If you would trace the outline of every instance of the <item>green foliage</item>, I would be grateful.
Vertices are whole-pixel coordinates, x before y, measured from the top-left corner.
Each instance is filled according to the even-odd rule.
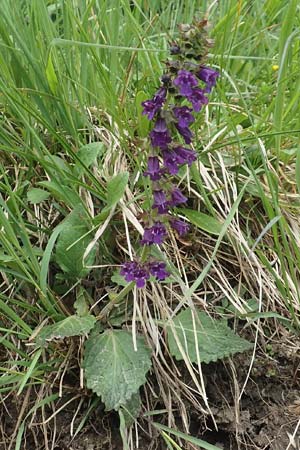
[[[215,320],[209,317],[206,313],[197,311],[193,312],[189,308],[178,314],[174,319],[172,325],[168,325],[168,344],[172,355],[178,360],[184,359],[183,352],[187,355],[190,361],[194,363],[200,362],[207,363],[233,355],[233,354],[246,351],[252,348],[252,344],[234,333],[224,320]]]
[[[212,234],[219,235],[222,229],[222,223],[221,223],[216,219],[206,214],[201,212],[184,208],[179,211],[192,223],[192,224],[205,231]]]
[[[87,386],[102,398],[107,410],[118,409],[121,405],[125,406],[132,396],[138,392],[139,388],[145,381],[145,376],[151,366],[151,358],[150,351],[146,346],[143,337],[137,337],[136,341],[137,347],[135,351],[134,347],[132,334],[126,331],[120,330],[111,330],[107,329],[104,333],[92,336],[87,340],[84,357],[84,366]]]
[[[150,9],[147,2],[120,0],[64,1],[2,0],[0,20],[0,153],[0,201],[1,343],[3,351],[1,366],[0,391],[9,394],[48,382],[50,372],[56,373],[65,355],[53,345],[32,352],[32,347],[23,343],[46,318],[52,325],[44,327],[36,339],[42,345],[52,339],[89,333],[85,358],[88,383],[110,407],[118,409],[124,430],[139,412],[139,389],[150,366],[150,355],[141,337],[137,338],[138,352],[134,352],[131,334],[122,330],[104,331],[109,326],[131,328],[132,286],[116,271],[111,278],[111,267],[121,263],[120,249],[126,247],[118,204],[128,185],[132,202],[140,201],[141,183],[138,177],[145,165],[145,141],[151,124],[141,113],[141,102],[151,97],[157,88],[167,50],[167,42],[177,31],[177,23],[189,23],[195,15],[200,18],[207,11],[215,46],[210,50],[209,63],[220,71],[221,77],[205,112],[205,120],[194,123],[195,147],[201,157],[190,169],[190,180],[182,170],[179,178],[182,189],[190,188],[189,209],[177,210],[195,226],[194,233],[201,250],[188,252],[181,242],[178,257],[185,256],[186,282],[178,283],[179,277],[170,276],[166,291],[173,299],[169,306],[175,308],[184,295],[191,301],[200,288],[213,287],[219,270],[227,270],[229,286],[236,282],[236,274],[228,271],[228,261],[246,265],[239,274],[242,283],[251,283],[249,294],[260,307],[241,314],[230,299],[225,311],[214,307],[214,312],[245,320],[271,324],[274,319],[286,327],[288,323],[299,324],[299,214],[300,170],[299,133],[300,128],[299,17],[296,0],[256,2],[208,2],[153,0]],[[196,312],[194,323],[188,310],[174,318],[177,341],[192,360],[197,362],[197,341],[201,361],[213,360],[250,348],[251,344],[235,335],[225,323]],[[40,406],[52,406],[56,396],[36,404],[24,417],[17,434],[16,449],[22,448],[22,436],[26,434],[26,423]],[[83,263],[83,253],[114,207],[116,212],[95,247]],[[154,327],[166,322],[163,299],[155,308]],[[169,323],[168,339],[174,357],[181,359],[181,352]],[[209,444],[178,432],[177,437],[201,448],[214,448]],[[61,321],[69,298],[74,299],[76,314]],[[95,302],[94,292],[109,292],[92,310],[102,323],[88,313]],[[58,275],[64,282],[69,295],[63,298],[55,289]],[[130,366],[134,374],[132,383],[122,369]],[[207,246],[197,228],[210,234]],[[153,329],[161,341],[164,347],[164,335]],[[92,271],[85,266],[104,265]],[[174,430],[160,428],[169,436]],[[224,225],[216,219],[224,216]],[[160,256],[157,247],[152,255]]]
[[[67,218],[61,231],[56,244],[55,260],[68,277],[75,279],[85,277],[91,269],[87,267],[93,264],[96,252],[96,248],[94,247],[87,257],[84,266],[83,261],[83,257],[86,249],[91,240],[89,232],[90,230],[88,226],[87,215],[81,208],[76,208]]]
[[[91,315],[80,316],[78,315],[72,315],[54,324],[43,327],[41,331],[37,334],[36,341],[37,345],[42,346],[48,342],[54,339],[62,339],[66,337],[78,336],[82,335],[87,334],[92,330],[96,322],[96,317]]]
[[[111,208],[117,204],[118,202],[122,197],[125,191],[126,186],[128,182],[129,174],[128,172],[124,172],[116,175],[108,182],[107,187],[107,204],[108,208]]]
[[[28,191],[27,196],[28,201],[33,204],[37,204],[42,202],[48,198],[50,194],[50,193],[44,190],[37,188],[33,188]]]
[[[79,286],[79,287],[76,294],[76,300],[74,303],[74,307],[76,311],[76,313],[80,316],[85,316],[88,314],[89,310],[89,302],[90,298],[86,290],[81,286]]]
[[[84,172],[84,167],[85,167],[89,168],[92,164],[97,162],[98,157],[103,155],[105,151],[105,147],[103,143],[99,142],[92,142],[81,147],[77,153],[76,156],[76,160],[77,158],[76,164],[79,175],[82,175]]]
[[[141,409],[141,401],[140,394],[136,393],[131,396],[131,397],[126,403],[121,405],[118,412],[121,417],[122,415],[122,419],[125,426],[127,428],[133,424],[135,419],[138,417]]]

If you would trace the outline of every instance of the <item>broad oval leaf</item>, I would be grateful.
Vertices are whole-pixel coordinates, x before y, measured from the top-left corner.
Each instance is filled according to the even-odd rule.
[[[213,319],[203,312],[198,311],[192,312],[189,308],[178,314],[174,319],[172,325],[168,325],[168,344],[171,354],[178,360],[182,360],[184,351],[188,356],[189,360],[194,363],[198,362],[197,354],[199,354],[200,362],[209,363],[227,357],[236,353],[247,351],[252,348],[253,344],[237,335],[229,328],[224,320],[217,320]]]
[[[196,211],[184,208],[183,207],[180,211],[192,224],[205,231],[211,234],[219,235],[221,231],[222,227],[223,224],[213,217],[201,212]]]
[[[76,315],[72,315],[63,320],[51,325],[43,327],[39,334],[37,335],[36,339],[36,343],[41,346],[45,344],[48,341],[59,338],[62,339],[66,337],[78,336],[86,334],[90,332],[94,326],[96,321],[96,317],[91,315],[86,315],[82,317]]]
[[[105,405],[107,410],[118,409],[121,405],[125,405],[146,381],[146,374],[151,366],[151,354],[142,337],[137,337],[137,352],[134,348],[132,338],[132,334],[123,330],[107,330],[103,333],[89,337],[86,343],[84,358],[84,365],[87,387],[100,396]]]

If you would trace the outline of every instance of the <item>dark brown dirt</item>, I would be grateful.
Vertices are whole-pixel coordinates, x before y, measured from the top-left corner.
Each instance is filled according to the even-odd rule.
[[[300,414],[300,342],[293,341],[293,346],[280,342],[266,349],[257,351],[253,368],[240,402],[237,401],[248,372],[251,355],[238,355],[231,361],[219,362],[204,366],[207,393],[212,412],[218,429],[215,429],[212,418],[204,418],[191,407],[188,408],[191,435],[198,437],[225,450],[294,450],[300,450],[300,429],[295,433]],[[117,413],[106,413],[100,402],[76,437],[72,438],[70,434],[71,423],[79,403],[79,398],[55,416],[55,421],[47,423],[48,450],[123,450],[122,441],[119,434],[119,422]],[[17,420],[24,397],[3,401],[0,407],[1,421],[0,450],[8,450],[12,434],[16,426]],[[26,431],[21,447],[22,450],[32,450],[47,449],[45,442],[45,430],[39,425],[32,424]],[[164,450],[167,446],[158,439],[153,439],[147,434],[149,423],[140,418],[140,423],[146,432],[139,431],[140,437],[139,450]],[[75,431],[84,416],[88,406],[88,393],[85,401],[80,406],[74,425]],[[26,413],[35,402],[34,390],[32,390]],[[67,401],[68,396],[59,400],[56,406],[58,408]],[[164,416],[156,417],[156,421],[164,422]],[[177,416],[178,428],[181,429],[181,418]],[[197,447],[186,445],[184,449],[191,450]],[[40,422],[41,417],[35,417],[35,423]],[[45,411],[50,415],[53,411]]]

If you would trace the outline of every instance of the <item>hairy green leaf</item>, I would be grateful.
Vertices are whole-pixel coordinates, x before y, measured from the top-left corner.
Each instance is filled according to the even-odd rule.
[[[86,315],[82,317],[76,315],[72,315],[63,320],[52,325],[47,326],[43,327],[39,334],[37,335],[36,339],[36,343],[41,346],[45,344],[46,342],[54,339],[74,336],[78,336],[89,333],[94,326],[96,321],[96,317],[91,315]]]
[[[91,270],[83,265],[83,256],[87,247],[91,240],[89,233],[88,235],[89,228],[87,224],[87,219],[85,211],[81,208],[76,208],[69,216],[65,222],[64,226],[58,238],[56,246],[56,261],[62,270],[72,278],[84,278],[89,272]],[[89,266],[93,264],[96,251],[96,245],[88,255],[85,261],[86,265]]]
[[[76,313],[80,316],[86,316],[89,312],[89,308],[88,299],[89,295],[85,289],[81,286],[80,285],[76,294],[76,300],[74,303],[74,307],[76,311]]]
[[[174,319],[172,325],[168,326],[168,344],[172,355],[178,360],[183,360],[183,351],[187,354],[191,362],[198,363],[197,353],[201,362],[208,363],[224,358],[236,353],[243,352],[252,348],[253,344],[235,334],[232,329],[228,327],[225,321],[221,320],[214,320],[205,313],[197,311],[193,313],[190,309],[186,309],[178,314]]]
[[[105,404],[107,410],[118,409],[121,405],[125,405],[131,398],[133,394],[137,393],[139,388],[146,380],[145,376],[151,365],[151,358],[150,351],[146,346],[143,337],[137,337],[137,351],[135,351],[131,333],[121,330],[107,330],[103,333],[89,337],[86,343],[84,358],[84,364],[87,387],[91,389],[100,396]]]
[[[103,154],[105,150],[105,145],[101,142],[94,142],[85,145],[79,149],[78,153],[77,151],[77,156],[82,163],[87,167],[91,166],[92,163],[96,160],[99,155]],[[85,171],[84,170],[83,166],[82,165],[81,166],[79,161],[77,161],[76,164],[79,173],[81,174]]]
[[[37,188],[31,188],[27,193],[27,198],[29,202],[33,204],[37,204],[42,202],[47,199],[50,195],[50,193],[44,190]]]

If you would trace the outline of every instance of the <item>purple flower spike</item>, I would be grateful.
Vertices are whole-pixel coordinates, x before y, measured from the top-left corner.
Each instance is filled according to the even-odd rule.
[[[208,99],[207,98],[204,94],[205,94],[205,91],[201,89],[197,88],[194,88],[192,91],[191,95],[188,96],[188,99],[192,104],[195,112],[199,112],[201,110],[202,106],[207,104],[208,103]]]
[[[167,234],[166,229],[164,224],[158,221],[152,227],[146,228],[145,229],[143,239],[141,240],[141,244],[145,245],[158,244],[162,244]]]
[[[198,85],[198,81],[194,74],[188,71],[184,70],[179,70],[178,72],[178,76],[175,78],[173,82],[176,87],[178,87],[180,94],[184,96],[190,96],[192,92],[192,88]]]
[[[154,157],[149,157],[148,162],[147,170],[145,171],[143,175],[145,176],[149,176],[152,181],[156,181],[159,180],[164,172],[164,170],[159,168],[161,167],[160,166],[158,157]]]
[[[169,202],[169,206],[173,207],[178,205],[179,204],[187,202],[188,199],[182,193],[176,186],[172,191],[171,194],[171,201]]]
[[[195,121],[195,117],[191,114],[192,110],[192,109],[186,106],[181,106],[183,107],[175,107],[173,108],[173,112],[175,117],[178,121],[178,126],[182,128],[185,128]]]
[[[169,276],[169,274],[166,270],[166,264],[163,262],[153,262],[149,264],[149,268],[151,275],[155,276],[158,280],[163,280]]]
[[[197,158],[196,153],[194,150],[188,149],[180,146],[175,148],[174,147],[174,151],[177,156],[178,160],[180,160],[180,164],[187,164],[190,166]]]
[[[181,127],[178,125],[176,125],[176,127],[181,136],[183,137],[186,144],[190,144],[192,141],[193,134],[188,127]]]
[[[153,129],[150,133],[151,143],[153,147],[158,147],[162,149],[162,150],[166,149],[168,145],[171,141],[171,139],[167,126],[165,119],[159,118],[156,122],[156,123]]]
[[[212,87],[216,86],[216,81],[219,76],[219,72],[216,71],[208,67],[204,66],[200,67],[200,71],[196,74],[199,79],[206,83],[205,93],[206,92],[211,92]]]
[[[149,120],[152,120],[154,117],[160,110],[165,100],[167,91],[166,88],[162,87],[157,92],[152,99],[142,102],[142,106],[144,107],[142,114],[147,116]]]
[[[179,236],[182,236],[188,233],[190,228],[188,224],[185,222],[181,220],[177,219],[171,219],[170,222],[171,227],[178,232]]]
[[[164,214],[168,211],[169,203],[167,200],[165,193],[161,190],[156,190],[158,191],[154,191],[153,195],[154,197],[154,201],[152,206],[153,210],[155,208],[157,208],[159,214]]]

